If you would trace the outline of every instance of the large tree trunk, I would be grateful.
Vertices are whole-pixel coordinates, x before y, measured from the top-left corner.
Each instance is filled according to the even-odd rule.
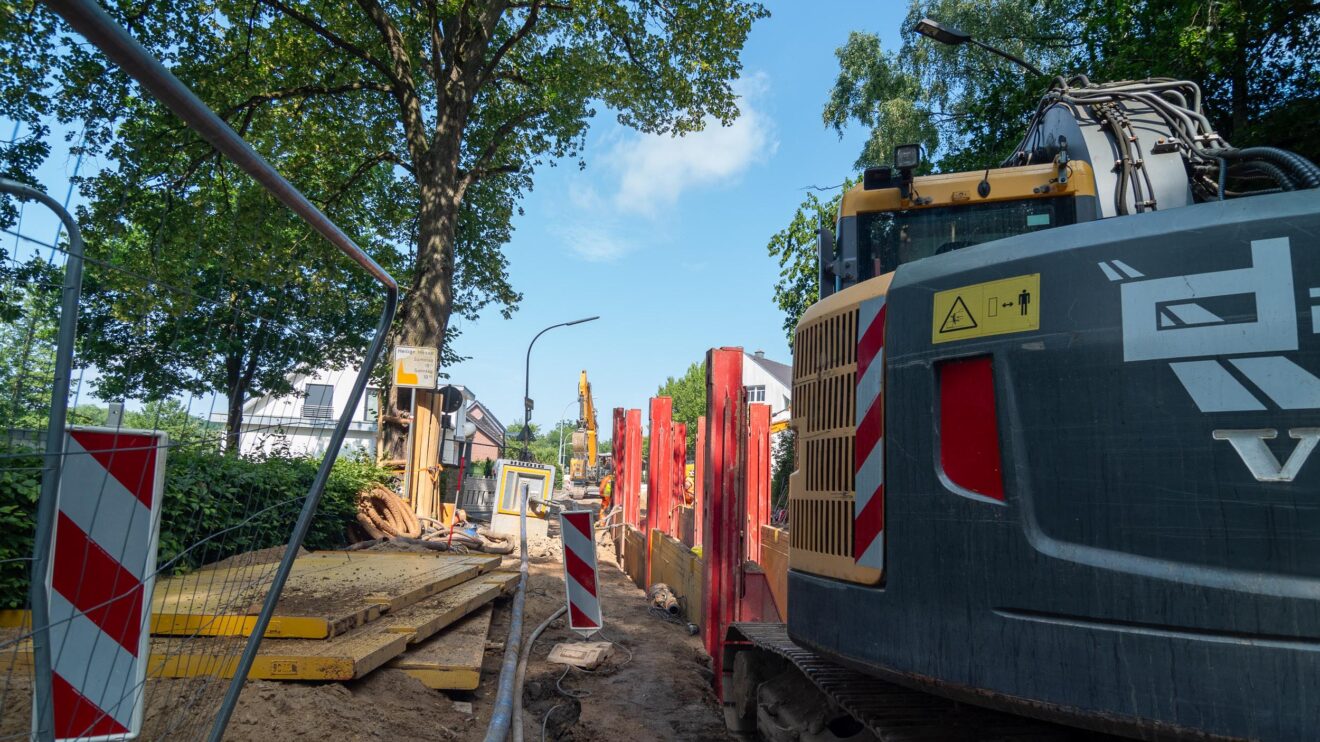
[[[228,398],[225,429],[224,452],[229,455],[239,455],[243,417],[243,406],[246,398],[247,386],[244,382],[242,371],[242,356],[229,355],[226,359],[226,392]]]
[[[454,241],[461,198],[456,186],[458,153],[456,146],[450,155],[437,155],[438,166],[419,171],[421,197],[416,277],[400,308],[396,334],[391,338],[390,353],[395,345],[434,347],[442,351],[448,322],[453,309]],[[406,458],[408,429],[407,410],[401,410],[398,404],[398,390],[391,388],[388,398],[388,409],[381,421],[381,459],[388,461],[400,461]]]

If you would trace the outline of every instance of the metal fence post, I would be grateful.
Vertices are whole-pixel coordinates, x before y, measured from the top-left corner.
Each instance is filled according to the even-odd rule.
[[[34,672],[33,699],[36,726],[35,735],[40,742],[54,739],[54,724],[51,689],[51,656],[49,640],[49,609],[46,589],[49,576],[49,558],[65,441],[65,431],[83,266],[83,243],[77,223],[57,201],[43,192],[8,179],[0,179],[0,191],[25,199],[38,201],[53,211],[69,233],[69,246],[64,278],[51,401],[44,452],[45,462],[37,510],[37,522],[34,537],[33,563],[29,589]]]

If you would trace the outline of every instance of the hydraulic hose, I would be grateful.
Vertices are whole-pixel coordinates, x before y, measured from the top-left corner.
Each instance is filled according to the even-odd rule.
[[[545,619],[531,634],[522,649],[517,666],[514,687],[515,693],[513,699],[513,715],[515,719],[522,719],[522,698],[527,664],[532,648],[539,637],[549,626],[552,622],[567,613],[567,606],[561,606],[558,610]],[[512,733],[512,742],[523,742],[523,732],[521,723],[513,724]]]
[[[529,495],[528,488],[523,486],[520,510],[520,557],[519,580],[512,607],[509,633],[506,642],[495,704],[484,742],[506,742],[513,719],[513,709],[514,689],[522,642],[522,628],[528,573],[528,552],[526,514]],[[521,728],[521,718],[517,724]]]
[[[1274,147],[1257,146],[1237,150],[1229,155],[1234,159],[1258,159],[1272,162],[1284,168],[1299,181],[1303,188],[1320,188],[1320,168],[1305,158],[1295,153]]]

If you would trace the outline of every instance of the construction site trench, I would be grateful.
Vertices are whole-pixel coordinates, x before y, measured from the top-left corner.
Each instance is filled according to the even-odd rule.
[[[711,685],[709,663],[699,636],[689,636],[684,627],[663,621],[650,612],[647,598],[614,563],[614,554],[608,543],[598,549],[599,589],[604,619],[603,637],[616,645],[603,665],[590,672],[546,661],[555,644],[579,639],[562,618],[552,623],[531,649],[524,691],[524,740],[542,739],[559,740],[729,740]],[[497,599],[485,641],[479,688],[470,692],[432,690],[401,670],[384,666],[357,680],[328,683],[249,680],[224,739],[242,742],[315,739],[371,740],[376,739],[483,740],[490,719],[510,617],[511,599]],[[525,633],[564,605],[562,551],[556,538],[532,541],[525,611]],[[504,566],[516,569],[517,555],[505,558]]]

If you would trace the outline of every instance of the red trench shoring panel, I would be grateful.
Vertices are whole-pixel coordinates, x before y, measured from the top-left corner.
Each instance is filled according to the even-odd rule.
[[[626,413],[625,408],[614,408],[611,444],[612,453],[613,493],[613,499],[612,506],[621,508],[626,499],[623,494],[625,487],[625,466],[626,444],[625,427]],[[623,519],[616,519],[613,523],[620,523]]]
[[[640,526],[641,453],[642,434],[640,409],[631,409],[627,411],[625,426],[626,460],[625,478],[626,490],[625,522],[635,528]]]
[[[647,513],[642,530],[647,546],[646,585],[651,586],[650,534],[653,529],[669,534],[672,496],[672,413],[673,403],[671,397],[656,397],[650,399],[650,431],[647,486]]]
[[[669,510],[670,514],[668,535],[681,540],[681,526],[679,520],[676,516],[678,507],[687,503],[686,474],[686,445],[687,427],[686,423],[674,423],[672,437],[673,446],[672,479],[672,498]]]
[[[735,604],[742,587],[737,582],[742,550],[738,537],[739,526],[743,523],[744,486],[739,475],[745,431],[742,373],[743,351],[738,348],[720,348],[709,351],[707,357],[707,437],[705,450],[703,539],[702,544],[706,583],[703,590],[704,642],[713,663],[715,691],[722,698],[723,668],[722,645],[728,624],[735,619]]]
[[[693,542],[687,546],[703,546],[703,534],[705,491],[704,471],[705,472],[707,425],[705,415],[698,417],[697,426],[695,457],[693,517],[694,522],[693,533]]]
[[[770,485],[771,463],[770,440],[771,409],[768,404],[748,404],[748,434],[746,452],[746,546],[745,559],[761,564],[761,525],[770,523]]]

